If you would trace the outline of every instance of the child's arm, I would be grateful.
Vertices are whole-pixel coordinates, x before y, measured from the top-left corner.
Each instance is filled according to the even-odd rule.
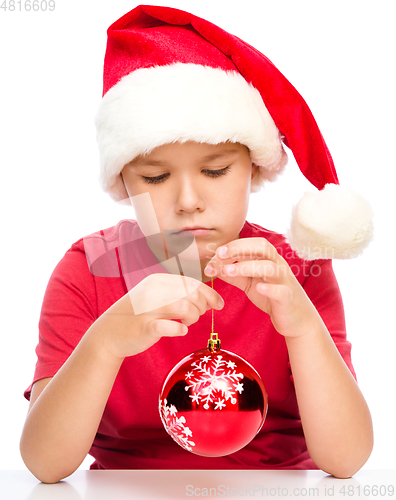
[[[134,314],[132,306],[138,294],[140,306],[142,306],[142,297],[166,301],[175,288],[175,279],[181,280],[180,276],[157,274],[148,277],[118,301],[93,323],[69,358],[53,378],[40,380],[33,386],[29,411],[21,438],[21,454],[27,466],[39,480],[50,483],[57,482],[75,471],[89,452],[115,379],[124,358],[143,352],[164,336],[181,336],[186,334],[187,326],[194,323],[210,308],[220,309],[223,301],[215,290],[191,278],[183,277],[184,282],[192,292],[185,297],[163,307],[140,314]],[[180,319],[182,323],[171,321],[171,319]]]
[[[204,271],[209,276],[216,275],[243,290],[255,305],[270,315],[273,324],[277,331],[285,337],[295,385],[297,399],[308,450],[312,458],[321,469],[337,477],[349,477],[359,470],[369,457],[373,444],[373,438],[371,417],[366,403],[352,375],[344,362],[319,314],[292,272],[288,264],[265,238],[247,238],[233,241],[226,246],[218,248],[210,264],[212,269]],[[223,248],[227,248],[227,253],[222,253]]]

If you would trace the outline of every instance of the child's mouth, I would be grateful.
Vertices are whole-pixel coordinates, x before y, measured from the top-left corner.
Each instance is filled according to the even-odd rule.
[[[182,230],[177,232],[176,235],[179,236],[184,236],[193,235],[194,237],[201,236],[205,236],[209,234],[214,230],[212,229],[201,227],[192,227],[190,228],[185,228]]]

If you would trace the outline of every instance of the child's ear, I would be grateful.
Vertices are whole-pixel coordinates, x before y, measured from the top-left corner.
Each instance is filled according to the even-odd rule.
[[[257,174],[259,170],[259,168],[256,164],[252,163],[252,167],[251,180],[253,180]]]

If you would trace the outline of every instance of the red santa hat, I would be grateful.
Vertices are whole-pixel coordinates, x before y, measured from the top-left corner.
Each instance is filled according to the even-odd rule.
[[[155,6],[139,6],[109,26],[107,47],[104,64],[104,84],[103,97],[96,120],[97,132],[101,163],[100,181],[103,188],[117,201],[128,198],[120,174],[123,167],[137,156],[148,153],[160,145],[176,142],[193,141],[216,144],[228,141],[241,143],[249,149],[252,161],[260,168],[252,183],[252,191],[257,191],[265,180],[274,180],[288,160],[282,142],[290,148],[302,173],[319,191],[305,194],[293,211],[290,229],[287,238],[292,248],[304,259],[327,258],[349,258],[357,256],[366,247],[372,236],[372,221],[370,205],[363,198],[349,189],[340,186],[331,156],[310,109],[295,88],[265,56],[245,42],[207,21],[186,12],[171,8]]]

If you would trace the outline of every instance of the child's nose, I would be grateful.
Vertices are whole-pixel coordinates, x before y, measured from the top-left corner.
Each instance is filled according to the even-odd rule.
[[[187,179],[182,182],[180,186],[177,194],[176,205],[176,211],[192,212],[196,210],[202,211],[205,207],[205,203],[200,188],[199,183],[195,182],[191,179]]]

